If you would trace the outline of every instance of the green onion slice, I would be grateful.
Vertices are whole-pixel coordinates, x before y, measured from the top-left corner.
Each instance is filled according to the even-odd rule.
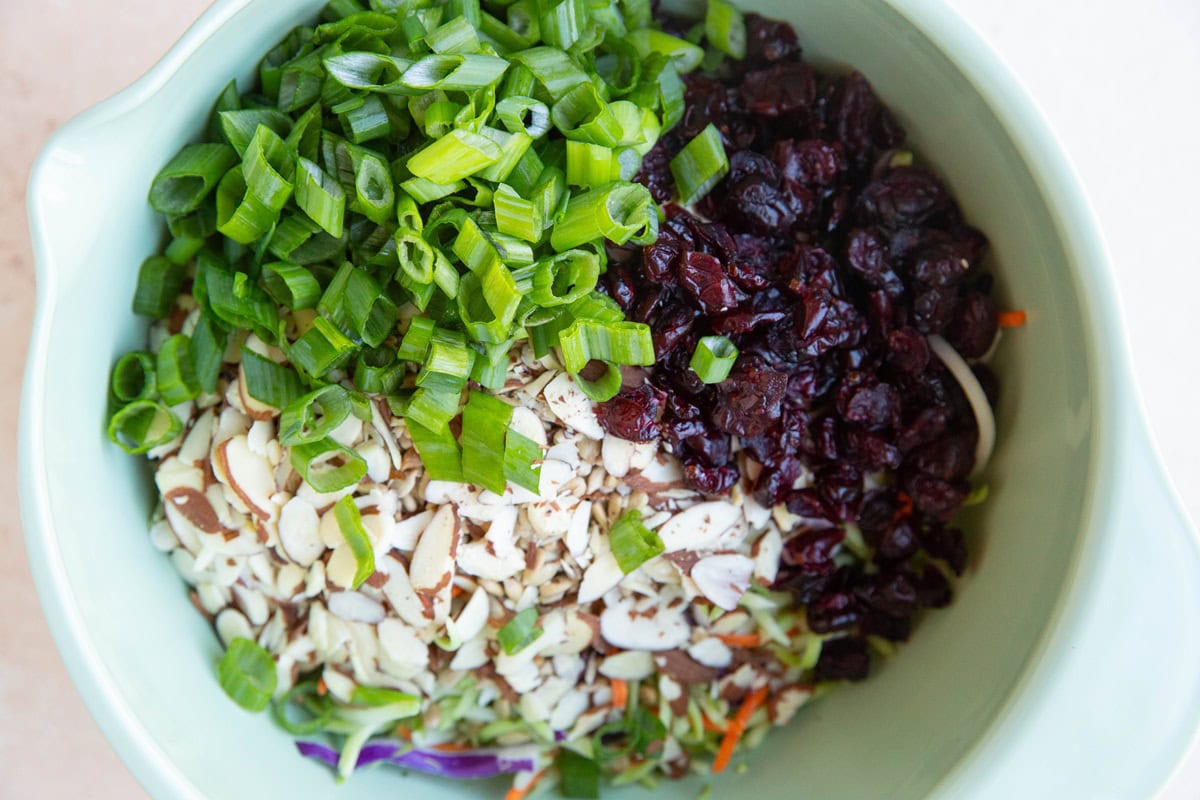
[[[670,162],[670,169],[675,180],[681,202],[686,205],[693,204],[702,198],[728,174],[730,168],[720,133],[711,122],[704,130],[690,141]]]
[[[499,398],[473,390],[463,411],[462,426],[463,474],[466,481],[501,495],[505,489],[505,444],[506,434],[513,412],[513,408]]]
[[[722,0],[708,0],[705,21],[705,35],[710,44],[721,52],[735,59],[745,58],[746,46],[746,30],[742,14],[731,4]]]
[[[343,234],[346,198],[342,187],[317,164],[302,157],[297,160],[295,194],[297,204],[303,212],[331,236],[339,237]]]
[[[245,390],[249,396],[269,406],[282,409],[304,394],[304,388],[299,376],[293,369],[277,363],[244,346],[241,351],[242,359],[242,370],[246,382]]]
[[[260,712],[267,708],[277,685],[276,663],[270,653],[252,641],[244,638],[236,638],[229,645],[218,664],[218,678],[220,686],[235,703],[247,711]]]
[[[594,189],[570,199],[562,219],[555,223],[551,239],[552,247],[561,252],[600,239],[607,239],[617,244],[625,244],[651,225],[651,217],[657,230],[657,213],[647,188],[639,184],[618,183]]]
[[[124,404],[136,401],[152,399],[156,395],[155,357],[148,352],[130,352],[121,357],[114,367],[111,378],[111,388],[113,396],[119,403]]]
[[[539,616],[536,608],[527,608],[514,616],[502,627],[497,631],[497,638],[504,652],[509,655],[513,655],[526,647],[541,636],[544,631],[538,624]]]
[[[191,358],[189,338],[182,334],[177,334],[165,339],[157,355],[156,368],[157,388],[163,402],[169,406],[173,406],[195,398],[200,389]]]
[[[449,427],[444,426],[434,429],[427,428],[410,418],[406,418],[405,422],[414,445],[430,479],[454,482],[463,482],[462,454],[458,443]]]
[[[559,790],[563,797],[589,800],[600,797],[600,769],[596,762],[566,748],[561,748],[554,762],[560,777]]]
[[[310,270],[300,265],[280,261],[264,264],[261,273],[264,288],[275,302],[293,310],[307,309],[315,307],[321,295],[321,286]]]
[[[632,509],[622,514],[609,530],[608,538],[614,556],[623,573],[628,574],[632,572],[645,562],[664,552],[664,545],[657,533],[647,528],[643,523],[640,511]]]
[[[108,431],[109,438],[129,454],[140,454],[174,440],[182,431],[182,422],[163,404],[147,400],[139,400],[127,404],[117,411],[110,420]]]
[[[538,443],[509,427],[505,437],[504,450],[504,478],[516,485],[535,493],[539,492],[540,480],[540,463],[544,455]]]
[[[501,155],[500,148],[489,138],[463,130],[455,130],[446,136],[432,142],[409,158],[407,165],[412,175],[440,184],[450,184],[472,175],[498,160]]]
[[[375,572],[374,548],[363,525],[361,515],[352,495],[348,495],[340,499],[334,506],[333,509],[338,526],[355,558],[356,570],[350,588],[356,590]]]
[[[191,336],[191,355],[198,385],[202,392],[211,393],[216,391],[227,345],[228,335],[224,330],[219,328],[207,314],[201,314]]]
[[[724,381],[730,373],[739,353],[738,349],[727,337],[713,335],[700,338],[690,362],[690,367],[705,384],[715,384]]]
[[[163,256],[152,256],[144,261],[140,267],[132,306],[135,314],[156,318],[165,318],[169,314],[182,287],[185,276],[184,267]]]
[[[303,480],[319,493],[335,492],[356,485],[366,474],[366,463],[358,454],[328,438],[316,442],[291,446],[290,463]]]
[[[186,215],[197,209],[205,198],[218,184],[221,178],[237,160],[237,153],[226,144],[193,144],[185,147],[159,172],[152,183],[149,199],[151,206],[160,213],[172,215]]]
[[[655,361],[652,335],[648,325],[632,322],[614,322],[606,323],[593,320],[580,319],[574,322],[559,334],[559,342],[564,364],[568,372],[577,373],[593,359],[621,365],[652,365]]]
[[[310,444],[324,439],[346,420],[351,412],[351,404],[348,391],[337,384],[329,384],[296,399],[284,409],[280,417],[278,439],[282,445]]]

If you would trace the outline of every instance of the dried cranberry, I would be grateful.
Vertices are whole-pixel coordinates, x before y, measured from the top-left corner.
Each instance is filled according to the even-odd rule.
[[[647,382],[635,388],[624,388],[612,399],[601,405],[600,421],[607,432],[615,436],[629,441],[640,442],[650,441],[658,438],[661,432],[659,424],[665,398],[661,392]]]
[[[680,144],[674,136],[664,136],[642,159],[641,167],[635,179],[647,187],[655,201],[666,204],[675,194],[675,184],[669,165]]]
[[[916,507],[922,511],[937,519],[948,520],[960,509],[967,493],[964,485],[921,473],[908,475],[904,482],[907,493],[911,496]]]
[[[952,595],[949,583],[942,572],[936,566],[928,565],[919,575],[915,576],[913,580],[921,607],[927,608],[942,608],[949,604]]]
[[[729,172],[727,179],[730,185],[738,184],[748,178],[758,178],[772,184],[778,183],[779,174],[775,163],[768,157],[750,150],[740,150],[732,155],[729,160]]]
[[[949,528],[936,524],[928,527],[920,533],[920,541],[922,546],[929,555],[944,560],[956,574],[962,574],[966,566],[967,554],[963,532],[955,528]]]
[[[958,308],[959,298],[956,290],[946,287],[934,287],[917,296],[913,303],[913,324],[922,333],[942,334],[953,320]]]
[[[816,95],[815,77],[811,67],[802,62],[775,65],[767,69],[748,72],[744,77],[740,89],[740,97],[749,113],[771,117],[777,117],[809,109],[815,101]]]
[[[832,186],[844,168],[840,147],[835,143],[819,140],[811,140],[797,141],[789,139],[776,143],[772,153],[772,158],[785,178],[810,187],[821,186]]]
[[[926,338],[918,331],[909,327],[894,329],[888,335],[888,363],[894,368],[902,372],[912,374],[919,373],[925,370],[929,362],[930,352]]]
[[[845,462],[830,464],[820,469],[815,476],[818,493],[826,508],[830,509],[839,520],[854,520],[862,497],[863,485],[861,472],[854,466]]]
[[[745,226],[747,230],[760,236],[787,235],[796,221],[798,209],[793,205],[791,198],[783,193],[771,182],[761,177],[751,175],[734,185],[727,198],[724,208],[724,219]]]
[[[802,302],[796,313],[796,332],[799,338],[798,348],[808,356],[818,356],[834,348],[849,347],[857,343],[866,331],[866,323],[852,304],[835,297],[827,291],[803,289],[800,293]]]
[[[956,434],[952,436],[940,438],[915,450],[910,456],[911,463],[923,473],[934,476],[946,481],[956,481],[966,478],[974,465],[974,450],[977,437],[973,431]]]
[[[899,421],[901,406],[901,400],[897,391],[889,384],[870,378],[865,378],[860,381],[844,383],[838,392],[837,401],[838,412],[844,419],[858,424],[872,431],[879,431],[895,427]]]
[[[746,60],[761,62],[772,62],[784,60],[800,53],[795,32],[788,23],[767,18],[755,13],[749,13],[745,15],[746,37]]]
[[[684,476],[688,486],[702,493],[710,495],[717,495],[725,493],[738,481],[740,474],[736,466],[730,465],[715,467],[706,466],[696,461],[684,462]]]
[[[789,540],[785,547],[784,562],[795,565],[810,565],[830,562],[845,538],[845,531],[839,527],[819,530],[809,530]]]
[[[978,291],[967,292],[958,307],[956,315],[946,330],[947,341],[965,358],[972,359],[984,355],[990,348],[998,329],[998,318],[996,308],[990,297]]]
[[[858,211],[865,221],[891,229],[923,224],[947,208],[951,202],[941,182],[931,173],[918,167],[902,167],[893,170],[885,177],[868,185],[859,198]]]
[[[675,278],[675,263],[681,254],[681,249],[675,240],[670,237],[662,236],[657,243],[644,249],[642,259],[642,274],[647,281],[656,284],[664,284],[673,283]]]
[[[819,681],[847,680],[854,681],[864,680],[869,673],[870,659],[868,648],[864,639],[853,637],[844,637],[825,641],[822,646],[819,659],[814,669],[814,678]]]
[[[755,436],[764,432],[780,415],[780,406],[787,384],[787,374],[749,363],[739,362],[727,380],[718,386],[717,404],[713,414],[713,421],[719,429],[731,434],[742,436]]]
[[[851,592],[830,592],[820,597],[814,602],[808,605],[806,612],[808,626],[814,633],[823,634],[849,629],[859,622],[861,612],[855,597]]]
[[[684,254],[678,263],[678,276],[680,284],[684,287],[702,312],[711,315],[719,314],[732,310],[740,301],[742,296],[736,286],[726,274],[718,258],[704,253],[692,251]]]

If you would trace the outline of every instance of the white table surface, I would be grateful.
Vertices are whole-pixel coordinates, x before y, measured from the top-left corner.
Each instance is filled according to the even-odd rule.
[[[1200,395],[1200,369],[1188,343],[1200,341],[1200,257],[1196,249],[1200,222],[1200,2],[1194,0],[948,0],[991,40],[1043,108],[1079,169],[1108,237],[1126,309],[1138,380],[1163,457],[1193,519],[1200,519],[1200,466],[1197,406]],[[0,268],[7,288],[0,295],[0,331],[7,346],[0,353],[2,374],[20,375],[32,306],[33,276],[23,211],[24,185],[31,161],[45,136],[74,113],[102,99],[139,76],[207,5],[203,0],[0,0],[0,195],[6,202],[0,218]],[[104,741],[72,687],[55,651],[34,595],[20,534],[14,476],[17,387],[11,380],[0,391],[0,465],[0,547],[0,760],[0,798],[128,800],[145,796]],[[1200,749],[1189,756],[1161,796],[1165,800],[1200,798]]]

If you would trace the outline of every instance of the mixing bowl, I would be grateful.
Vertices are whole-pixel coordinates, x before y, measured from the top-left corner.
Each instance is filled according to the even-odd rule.
[[[1152,450],[1139,409],[1104,243],[1065,156],[1011,75],[966,24],[934,0],[748,0],[742,5],[794,22],[811,60],[863,70],[911,133],[911,144],[946,177],[968,217],[992,239],[1000,304],[1028,310],[1029,323],[1005,337],[995,363],[1004,385],[998,412],[1000,443],[987,476],[992,496],[966,518],[973,560],[953,607],[926,618],[907,647],[871,679],[816,702],[751,756],[749,773],[714,780],[714,798],[752,792],[756,798],[1134,798],[1153,794],[1186,748],[1200,719],[1200,564],[1196,544]],[[158,243],[162,228],[144,200],[152,175],[203,123],[220,88],[233,76],[249,82],[258,58],[292,26],[315,15],[322,0],[218,0],[152,72],[132,87],[67,124],[48,144],[30,180],[29,207],[38,267],[38,310],[24,389],[21,431],[22,505],[32,565],[49,622],[72,677],[111,743],[156,798],[478,798],[499,796],[496,784],[457,784],[377,769],[336,787],[328,770],[297,757],[289,736],[228,702],[213,677],[219,646],[171,566],[147,541],[147,517],[155,500],[146,465],[110,446],[103,434],[107,373],[117,355],[142,344],[146,326],[128,311],[138,264]],[[695,798],[702,778],[656,790],[660,799]],[[644,789],[626,789],[612,797],[650,797]]]

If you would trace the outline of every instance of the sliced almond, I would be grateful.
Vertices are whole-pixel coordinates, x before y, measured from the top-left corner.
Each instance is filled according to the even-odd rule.
[[[219,638],[227,649],[234,640],[240,638],[254,641],[255,637],[253,629],[243,613],[235,609],[227,608],[218,613],[214,621],[214,626]]]
[[[516,406],[513,410],[513,414],[510,424],[510,429],[527,437],[543,448],[547,446],[547,436],[545,428],[542,422],[534,412],[525,406]]]
[[[585,395],[578,385],[566,372],[559,374],[548,383],[543,391],[542,395],[551,412],[566,426],[591,439],[600,440],[604,438],[605,434],[596,415],[592,401]]]
[[[625,576],[611,550],[603,550],[584,573],[578,592],[578,602],[582,605],[586,605],[602,597],[610,590],[618,585]]]
[[[772,526],[765,531],[755,542],[752,549],[752,555],[754,559],[754,577],[762,584],[768,586],[774,583],[778,574],[783,545],[782,537],[777,529]]]
[[[717,606],[729,612],[735,609],[748,588],[754,569],[754,561],[749,557],[738,554],[720,554],[700,559],[691,569],[690,576],[702,594]]]
[[[303,567],[308,567],[325,551],[326,546],[319,533],[320,521],[316,511],[310,503],[302,498],[294,497],[285,504],[281,510],[277,526],[280,543],[290,560]]]
[[[213,410],[209,409],[200,414],[192,426],[179,450],[178,457],[183,462],[199,466],[205,462],[208,458],[215,429],[216,415]]]
[[[682,612],[682,607],[666,608],[660,606],[645,612],[636,610],[631,601],[622,599],[604,610],[600,617],[601,632],[604,639],[613,646],[628,650],[661,651],[673,650],[685,645],[690,637],[690,628]]]
[[[599,668],[599,673],[612,679],[627,680],[643,680],[651,676],[655,670],[655,664],[651,653],[646,651],[624,651],[608,657],[604,659]]]
[[[717,637],[707,637],[688,647],[687,652],[689,656],[697,662],[705,666],[720,669],[728,667],[732,662],[733,655],[729,647]]]
[[[784,687],[770,696],[767,706],[770,721],[777,726],[781,726],[789,724],[795,714],[813,695],[812,690],[808,687],[797,685],[792,685]]]
[[[564,539],[569,552],[574,559],[579,560],[587,550],[588,546],[589,533],[592,511],[592,501],[582,501],[573,510]]]
[[[328,598],[328,611],[342,619],[349,621],[371,624],[379,624],[385,619],[385,611],[381,604],[357,591],[344,591],[334,593]]]
[[[448,649],[455,650],[464,642],[473,639],[483,631],[489,618],[491,604],[487,593],[481,589],[476,589],[457,617],[446,622],[446,631],[451,643]]]
[[[413,589],[426,606],[425,616],[436,624],[443,624],[449,612],[451,585],[460,535],[459,521],[453,506],[443,506],[436,513],[420,536],[414,549],[409,573]]]
[[[226,529],[217,516],[206,495],[202,492],[190,487],[177,487],[163,494],[163,502],[172,506],[198,530],[211,534],[220,533]]]
[[[382,592],[401,619],[411,626],[418,628],[428,627],[431,620],[425,616],[425,606],[412,587],[408,574],[403,564],[397,560],[390,557],[386,559],[389,563],[387,571],[388,579],[382,588]]]
[[[214,473],[219,481],[230,488],[250,512],[261,519],[274,521],[277,517],[279,508],[272,498],[277,490],[272,467],[266,458],[251,451],[245,435],[237,435],[220,443],[213,449],[213,465]]]
[[[429,648],[412,628],[397,619],[389,618],[378,624],[377,632],[380,646],[381,666],[396,677],[404,679],[413,678],[427,668],[429,661]]]
[[[392,546],[397,549],[404,551],[411,551],[415,546],[418,537],[433,517],[433,511],[427,509],[421,512],[405,518],[396,524],[393,531]]]
[[[603,465],[607,473],[617,478],[624,478],[631,469],[631,463],[636,447],[636,443],[610,435],[609,435],[604,438],[602,445],[602,455]]]
[[[688,549],[697,551],[713,548],[720,540],[722,535],[742,519],[741,509],[728,502],[722,501],[712,501],[698,504],[678,513],[658,529],[658,533],[663,542],[666,552]]]

